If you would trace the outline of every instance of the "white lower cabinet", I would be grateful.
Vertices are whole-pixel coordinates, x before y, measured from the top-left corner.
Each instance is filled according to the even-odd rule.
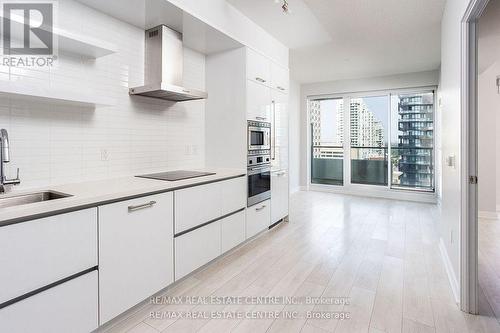
[[[157,292],[173,282],[173,193],[169,192],[106,205],[99,207],[99,278],[100,324],[106,322]]]
[[[280,170],[271,173],[271,224],[275,223],[287,216],[288,216],[289,206],[289,179],[287,170]]]
[[[175,281],[181,278],[219,256],[221,252],[221,222],[220,220],[204,226],[197,229],[181,235],[175,238]]]
[[[68,281],[49,289],[1,309],[0,310],[0,332],[19,333],[31,332],[44,333],[65,333],[69,332],[78,333],[87,333],[95,330],[98,326],[98,271],[94,271]]]
[[[221,252],[224,253],[245,241],[245,232],[246,234],[245,225],[245,211],[243,210],[239,212],[232,215],[221,220]]]
[[[0,287],[0,304],[7,301],[91,268],[97,266],[97,208],[93,208],[84,210],[57,215],[30,221],[0,227]]]
[[[254,236],[260,232],[266,229],[270,226],[271,217],[270,212],[271,200],[267,200],[265,201],[250,207],[246,211],[246,237],[247,239]]]

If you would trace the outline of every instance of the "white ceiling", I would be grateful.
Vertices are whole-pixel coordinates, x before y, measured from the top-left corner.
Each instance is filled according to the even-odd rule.
[[[288,0],[291,13],[286,15],[281,12],[280,7],[274,0],[226,0],[290,48],[290,65],[292,76],[301,83],[379,76],[439,69],[440,64],[440,37],[441,18],[446,0]]]

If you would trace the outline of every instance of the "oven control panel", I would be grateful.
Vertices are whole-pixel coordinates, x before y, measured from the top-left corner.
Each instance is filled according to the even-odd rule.
[[[266,164],[270,164],[271,160],[270,150],[259,150],[257,151],[253,151],[249,152],[247,160],[247,166],[249,167],[262,165]]]

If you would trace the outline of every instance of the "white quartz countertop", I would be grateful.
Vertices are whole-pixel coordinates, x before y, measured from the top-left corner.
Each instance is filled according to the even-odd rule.
[[[55,186],[35,189],[24,191],[17,191],[1,196],[14,196],[26,193],[31,193],[50,190],[71,195],[70,197],[35,203],[4,208],[0,208],[0,226],[12,224],[30,220],[77,210],[148,195],[171,191],[178,189],[185,188],[242,176],[246,174],[245,170],[231,169],[196,169],[196,171],[215,172],[215,175],[205,176],[175,181],[167,181],[134,177],[132,176],[119,178],[69,184]]]

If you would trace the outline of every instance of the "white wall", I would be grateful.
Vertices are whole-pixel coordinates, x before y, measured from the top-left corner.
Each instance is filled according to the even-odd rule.
[[[204,166],[204,115],[205,101],[197,101],[175,104],[165,101],[140,97],[128,97],[128,86],[141,85],[143,80],[143,59],[144,31],[99,13],[76,2],[67,0],[59,2],[59,24],[65,29],[82,33],[117,44],[119,52],[93,61],[59,54],[58,66],[49,71],[0,67],[0,79],[63,87],[83,91],[91,89],[97,94],[113,98],[117,103],[112,107],[104,107],[93,110],[69,106],[58,106],[36,102],[24,102],[0,98],[0,126],[9,130],[11,143],[11,159],[8,176],[15,176],[15,168],[20,167],[22,183],[19,188],[43,187],[56,184],[136,174],[172,168],[195,168]],[[205,81],[205,56],[186,49],[185,56],[185,85],[195,88],[204,89]],[[108,151],[108,160],[102,161],[100,152],[104,149]]]
[[[289,49],[274,38],[263,29],[236,9],[225,0],[168,0],[168,1],[201,20],[205,22],[243,44],[261,52],[286,67],[288,67]]]
[[[447,1],[443,16],[442,25],[441,70],[439,97],[441,101],[442,115],[442,124],[441,128],[442,140],[443,160],[448,156],[452,155],[456,156],[456,168],[443,165],[442,176],[442,189],[440,231],[445,247],[456,277],[459,277],[459,252],[460,200],[460,169],[461,107],[461,21],[470,0]]]
[[[307,100],[308,96],[312,96],[356,92],[384,90],[403,88],[411,88],[420,87],[437,86],[439,78],[439,71],[428,71],[426,72],[420,72],[362,79],[344,80],[306,84],[301,85],[301,94],[300,103],[301,107],[300,114],[301,138],[300,149],[300,186],[307,186],[308,178],[308,156],[308,144],[307,135],[309,122],[307,118]]]
[[[496,78],[500,73],[500,64],[497,62],[492,65],[479,76],[478,87],[478,190],[478,201],[480,216],[496,216],[496,206],[499,199],[497,196],[497,189],[499,185],[499,181],[497,178],[498,171],[497,161],[500,157],[497,151],[497,141],[500,141],[500,135],[497,131],[497,126],[500,110],[500,96],[497,91],[496,82]]]
[[[298,191],[300,186],[300,161],[301,157],[300,152],[300,142],[301,138],[300,131],[301,126],[300,119],[300,85],[296,80],[290,79],[289,112],[289,165],[290,191],[293,192]]]

